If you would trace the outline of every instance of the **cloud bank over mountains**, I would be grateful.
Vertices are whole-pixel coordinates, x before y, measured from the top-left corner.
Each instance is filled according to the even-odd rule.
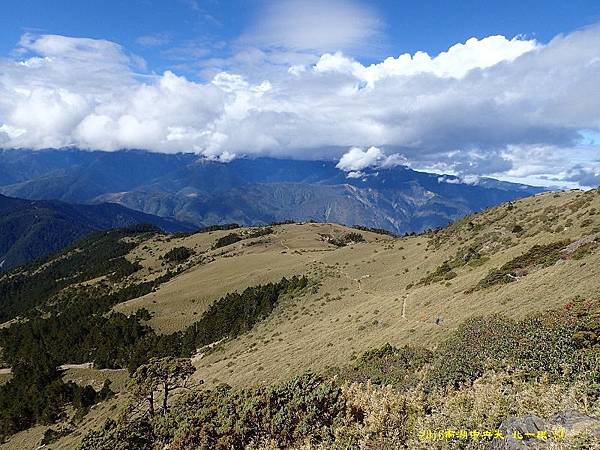
[[[210,158],[228,160],[238,155],[266,155],[306,159],[323,158],[340,159],[339,167],[352,173],[390,161],[405,162],[414,168],[471,176],[497,176],[507,179],[548,184],[596,183],[600,178],[599,140],[583,139],[600,131],[600,25],[558,36],[546,44],[519,37],[492,36],[453,45],[446,51],[433,56],[420,52],[392,57],[368,66],[334,49],[375,34],[374,18],[367,18],[358,36],[332,35],[324,50],[308,43],[298,30],[275,43],[272,36],[280,36],[278,29],[263,28],[263,34],[240,38],[272,48],[314,52],[309,64],[292,58],[256,74],[233,70],[221,71],[207,81],[190,80],[169,70],[159,75],[149,72],[144,62],[113,41],[50,35],[24,35],[11,57],[0,59],[0,148],[39,148],[73,146],[110,151],[125,148],[140,148],[161,152],[192,151]],[[308,7],[304,21],[309,24],[316,14]],[[331,50],[319,55],[314,51]]]

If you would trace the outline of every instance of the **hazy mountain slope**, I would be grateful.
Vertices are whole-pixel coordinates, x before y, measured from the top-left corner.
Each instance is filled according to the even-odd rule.
[[[202,225],[236,222],[246,225],[254,225],[286,220],[316,220],[378,227],[401,233],[416,231],[443,226],[465,215],[500,203],[540,192],[539,188],[484,179],[477,185],[459,183],[457,178],[417,172],[404,167],[374,170],[366,169],[362,178],[349,178],[330,161],[299,161],[264,158],[256,159],[237,159],[227,164],[199,159],[193,154],[167,155],[138,151],[104,152],[86,152],[74,150],[52,150],[37,152],[22,150],[0,151],[0,172],[12,173],[10,177],[0,179],[0,194],[32,199],[55,199],[81,203],[116,202],[132,209]]]
[[[502,205],[468,217],[440,231],[400,239],[360,230],[366,241],[339,247],[333,243],[355,230],[338,225],[313,223],[278,225],[258,236],[255,229],[220,230],[179,237],[151,233],[134,241],[127,258],[138,265],[134,273],[125,273],[112,289],[121,289],[170,275],[145,295],[116,305],[113,310],[130,313],[146,307],[152,315],[147,323],[160,334],[183,330],[200,319],[216,299],[229,292],[295,275],[307,275],[315,287],[280,301],[271,314],[249,332],[219,344],[214,351],[200,353],[192,360],[198,371],[193,378],[205,380],[204,390],[223,381],[233,386],[253,386],[283,381],[308,369],[321,373],[331,366],[344,366],[368,349],[388,342],[398,347],[408,343],[435,347],[467,319],[482,315],[517,319],[549,309],[568,311],[573,302],[598,299],[600,289],[600,190],[586,192],[548,193]],[[98,407],[82,424],[82,430],[98,427],[125,401],[122,396]],[[123,372],[76,368],[68,377],[83,383],[90,379],[98,385],[106,377],[123,377]],[[17,448],[25,442],[37,444],[45,427],[17,434],[5,448]],[[81,294],[81,289],[111,289],[110,277],[98,279],[96,273],[93,280],[72,287]],[[181,246],[192,250],[192,255],[181,262],[169,262],[165,255]],[[53,448],[71,448],[82,436],[73,434],[59,440]],[[231,244],[217,245],[226,235],[237,234],[242,240]],[[570,397],[553,387],[557,406]],[[475,395],[470,391],[460,390],[447,395]],[[503,392],[507,387],[491,385]],[[518,407],[535,408],[527,403]]]
[[[116,204],[78,205],[55,201],[35,201],[12,198],[0,195],[0,270],[7,270],[58,250],[87,234],[94,231],[143,223],[152,224],[166,231],[187,231],[194,229],[192,225],[131,210]]]

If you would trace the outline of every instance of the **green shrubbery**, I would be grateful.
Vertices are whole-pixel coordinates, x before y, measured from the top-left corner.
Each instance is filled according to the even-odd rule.
[[[441,265],[437,267],[435,271],[424,277],[418,282],[418,285],[428,285],[432,283],[441,281],[446,280],[451,280],[457,276],[456,272],[453,270],[449,262],[445,261]]]
[[[7,383],[1,387],[0,398],[0,441],[14,433],[30,427],[37,423],[50,424],[64,417],[64,408],[69,402],[83,414],[94,404],[113,395],[107,382],[99,393],[90,386],[80,386],[72,382],[65,383],[55,369],[55,363],[40,352],[35,364],[23,363],[13,366],[13,378]]]
[[[524,230],[524,229],[521,225],[517,224],[515,225],[514,225],[512,229],[512,233],[518,234],[523,232]]]
[[[143,418],[129,421],[125,423],[122,422],[118,423],[112,419],[108,419],[100,431],[89,433],[84,439],[79,450],[146,450],[154,448],[156,437],[151,423],[147,420]]]
[[[261,227],[241,235],[237,233],[231,233],[220,238],[214,243],[213,248],[214,249],[220,248],[229,245],[236,243],[245,239],[249,239],[256,238],[275,233],[273,227]]]
[[[137,264],[129,262],[124,256],[137,245],[131,241],[125,242],[122,238],[136,236],[140,233],[155,233],[156,229],[140,226],[135,227],[96,233],[86,237],[58,255],[53,256],[34,264],[17,269],[9,276],[5,276],[0,279],[0,321],[9,320],[47,302],[49,298],[64,288],[73,284],[105,275],[109,275],[113,279],[122,279],[140,268]]]
[[[141,449],[158,445],[173,450],[251,448],[372,448],[432,449],[432,442],[420,442],[416,436],[424,427],[478,429],[497,429],[502,421],[514,414],[556,412],[574,395],[584,408],[600,408],[600,354],[595,340],[579,342],[578,333],[598,331],[599,303],[576,300],[559,310],[528,316],[520,321],[496,316],[472,319],[462,325],[435,351],[409,346],[396,348],[388,344],[364,353],[353,366],[333,370],[328,378],[307,374],[278,385],[242,390],[236,390],[224,385],[211,390],[194,390],[172,407],[165,418],[132,418],[116,423],[110,420],[103,430],[91,433],[84,440],[81,450],[122,448]],[[444,442],[447,448],[475,450],[482,442],[450,440]]]
[[[488,259],[480,254],[480,250],[481,244],[478,245],[460,248],[456,255],[452,259],[445,261],[435,269],[435,271],[422,278],[418,283],[418,285],[428,285],[432,283],[451,280],[457,276],[455,270],[466,265],[476,266],[486,261]]]
[[[242,226],[236,223],[231,223],[229,224],[212,225],[204,227],[203,227],[197,230],[194,234],[197,234],[210,232],[224,230],[230,230],[237,229],[241,227]]]
[[[337,375],[343,380],[354,382],[368,382],[381,385],[392,385],[396,387],[406,387],[414,384],[417,380],[415,373],[432,360],[433,353],[423,347],[406,346],[399,348],[387,344],[382,347],[368,351],[361,356],[355,365],[347,368],[333,370],[333,374]]]
[[[213,248],[214,249],[220,248],[229,245],[233,244],[242,240],[243,239],[239,234],[235,233],[231,233],[221,237],[214,243]]]
[[[441,344],[436,353],[432,370],[428,377],[428,384],[437,387],[452,386],[457,387],[465,383],[471,383],[487,370],[519,370],[525,378],[532,379],[542,375],[558,379],[573,371],[580,373],[582,357],[589,350],[598,353],[594,329],[589,324],[599,311],[597,302],[589,304],[579,301],[569,304],[568,308],[529,316],[519,321],[503,316],[480,317],[467,320],[445,341]],[[583,332],[589,332],[586,339],[582,339]]]
[[[184,450],[201,449],[212,450],[241,449],[251,445],[270,444],[283,448],[306,439],[314,443],[332,442],[333,438],[332,427],[335,422],[343,419],[346,412],[340,389],[332,382],[312,374],[306,374],[281,385],[237,391],[225,386],[210,390],[193,392],[171,409],[167,417],[152,420],[148,417],[124,421],[118,424],[109,420],[103,430],[86,435],[80,450],[111,450],[115,448],[147,449],[160,442],[170,442],[170,449]]]
[[[365,240],[363,235],[359,233],[355,232],[350,232],[345,234],[339,238],[332,238],[328,241],[332,244],[338,247],[342,247],[351,244],[355,243],[364,242]]]
[[[67,403],[85,402],[86,394],[79,398],[70,385],[63,382],[55,368],[61,364],[94,362],[96,368],[128,368],[132,372],[153,357],[178,356],[191,357],[198,348],[227,337],[232,337],[249,330],[258,322],[269,315],[282,295],[302,289],[309,284],[305,277],[284,278],[278,282],[251,287],[240,293],[230,293],[215,302],[198,321],[184,331],[160,336],[142,322],[149,318],[147,309],[130,316],[115,312],[107,314],[109,308],[118,303],[144,294],[167,279],[168,275],[149,282],[130,286],[116,293],[100,295],[96,298],[78,299],[60,304],[47,317],[35,317],[0,331],[4,362],[12,367],[15,375],[10,382],[0,387],[0,437],[28,427],[38,422],[46,422],[56,419]],[[37,386],[39,408],[31,408],[31,386]],[[24,364],[27,370],[18,369]]]
[[[258,322],[266,317],[271,313],[282,294],[295,290],[302,289],[308,285],[308,279],[304,277],[294,277],[289,279],[285,278],[276,283],[269,283],[248,288],[241,293],[231,293],[226,295],[212,304],[199,321],[187,328],[183,334],[182,341],[185,348],[191,348],[195,349],[215,342],[227,337],[234,337],[249,330]]]
[[[194,254],[193,250],[186,247],[181,246],[172,249],[165,254],[163,258],[166,261],[170,263],[179,263],[183,262],[187,260]]]
[[[483,289],[498,284],[505,284],[515,281],[520,275],[524,275],[528,269],[536,267],[548,267],[554,264],[563,257],[561,250],[565,248],[571,241],[560,241],[554,243],[543,245],[535,245],[526,253],[515,258],[501,266],[499,269],[494,269],[483,279],[477,284],[476,289]]]
[[[248,239],[256,238],[272,234],[274,233],[274,229],[271,227],[263,227],[252,230],[244,235],[245,238]]]
[[[388,230],[380,228],[376,228],[358,225],[354,225],[351,227],[361,231],[366,231],[377,234],[390,236],[394,237],[398,235]]]

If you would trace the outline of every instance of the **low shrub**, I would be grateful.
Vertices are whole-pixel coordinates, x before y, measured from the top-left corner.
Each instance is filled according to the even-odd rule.
[[[363,235],[359,233],[355,232],[350,232],[345,234],[339,238],[333,238],[329,240],[330,243],[338,247],[342,247],[351,244],[355,243],[364,242],[365,240]]]
[[[413,384],[416,380],[415,372],[432,360],[432,352],[422,347],[406,346],[399,348],[393,347],[389,343],[381,347],[365,352],[359,359],[355,365],[344,369],[337,369],[332,372],[339,376],[342,380],[356,382],[368,382],[381,385],[392,385],[396,387],[405,387]]]
[[[179,263],[183,262],[187,260],[194,254],[193,250],[182,246],[174,248],[166,253],[163,257],[165,261],[172,263]]]
[[[548,267],[554,264],[563,257],[561,250],[568,245],[571,241],[561,241],[544,245],[535,245],[527,252],[517,257],[506,263],[497,269],[492,269],[488,275],[478,283],[475,289],[483,289],[498,284],[504,284],[512,282],[518,279],[518,277],[526,274],[528,269],[536,267]]]
[[[366,231],[382,235],[393,236],[393,237],[397,236],[396,234],[392,232],[385,229],[380,228],[376,228],[358,225],[354,225],[351,227],[361,231]]]
[[[466,265],[473,267],[475,267],[482,264],[490,258],[482,256],[480,252],[482,246],[480,243],[472,246],[467,246],[460,248],[452,259],[445,261],[430,274],[422,278],[418,283],[418,285],[428,285],[432,283],[443,281],[448,281],[458,276],[454,269],[457,269]]]
[[[242,240],[243,239],[239,234],[235,233],[231,233],[229,234],[224,236],[218,239],[217,240],[213,246],[213,249],[221,248],[222,247],[233,244]]]
[[[245,235],[245,238],[249,239],[256,238],[272,234],[274,233],[274,229],[271,227],[262,227],[251,231]]]
[[[331,381],[309,373],[280,385],[242,390],[235,390],[223,385],[211,390],[193,391],[172,408],[166,417],[153,419],[145,418],[117,423],[109,419],[102,430],[87,434],[79,450],[106,450],[115,448],[140,449],[154,448],[160,442],[170,442],[169,448],[173,450],[213,450],[240,449],[270,444],[278,448],[286,448],[297,442],[307,441],[314,444],[334,441],[333,425],[344,418],[346,414],[345,402],[340,388]]]
[[[212,225],[200,228],[194,233],[197,234],[223,230],[230,230],[237,229],[241,227],[242,226],[236,223],[229,223],[231,224]]]

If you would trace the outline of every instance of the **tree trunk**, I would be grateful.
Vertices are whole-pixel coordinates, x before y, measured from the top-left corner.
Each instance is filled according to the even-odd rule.
[[[154,407],[154,399],[153,392],[150,392],[149,397],[148,395],[149,408],[149,412],[150,416],[154,416],[155,412]]]
[[[164,391],[163,404],[163,415],[165,415],[167,414],[168,402],[168,395],[169,391],[168,386],[168,382],[166,381],[164,381],[163,387]]]

